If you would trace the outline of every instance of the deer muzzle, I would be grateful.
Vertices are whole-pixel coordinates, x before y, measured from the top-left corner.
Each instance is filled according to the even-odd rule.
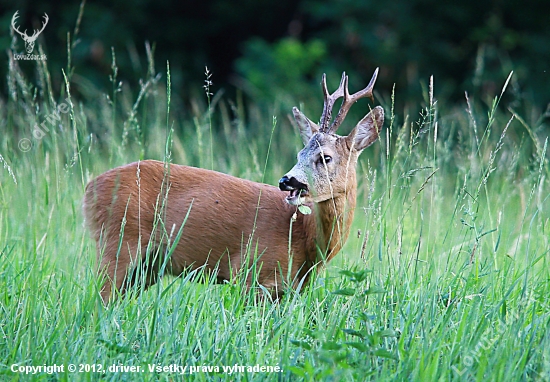
[[[280,190],[290,192],[286,199],[287,203],[294,205],[300,205],[301,203],[300,198],[308,195],[308,186],[305,184],[299,181],[294,177],[289,177],[285,175],[281,178],[279,182],[279,186]]]

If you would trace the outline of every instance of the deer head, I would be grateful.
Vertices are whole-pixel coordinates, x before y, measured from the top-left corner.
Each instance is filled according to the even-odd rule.
[[[33,52],[35,42],[38,37],[42,32],[46,26],[49,20],[49,16],[45,13],[43,17],[44,21],[41,30],[34,30],[33,35],[29,37],[26,33],[26,29],[24,32],[20,32],[18,28],[15,23],[18,17],[18,11],[16,11],[12,18],[11,24],[13,29],[22,37],[25,43],[25,47],[28,54]]]
[[[344,195],[351,189],[356,187],[355,176],[355,164],[360,153],[377,139],[384,120],[384,112],[382,107],[378,106],[371,110],[355,127],[348,136],[341,136],[334,134],[345,118],[350,108],[358,99],[366,97],[372,98],[372,93],[378,72],[377,68],[368,86],[359,92],[350,95],[348,89],[348,77],[344,72],[338,89],[334,93],[329,94],[326,83],[326,74],[322,78],[322,85],[324,97],[324,105],[321,119],[318,125],[313,122],[297,109],[293,107],[293,113],[300,130],[300,134],[305,146],[299,153],[296,165],[279,181],[279,189],[291,192],[285,200],[292,205],[298,205],[309,202],[321,202]],[[332,111],[335,101],[342,97],[343,101],[336,118],[331,124]]]

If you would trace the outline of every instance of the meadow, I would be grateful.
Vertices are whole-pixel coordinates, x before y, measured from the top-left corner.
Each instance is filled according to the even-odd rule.
[[[6,78],[10,94],[0,101],[0,283],[0,379],[17,381],[220,380],[236,381],[289,380],[401,380],[534,381],[550,379],[550,198],[548,152],[548,112],[522,103],[503,103],[514,74],[501,84],[501,91],[450,104],[437,100],[437,87],[429,83],[417,102],[422,113],[411,115],[395,109],[393,96],[376,96],[387,113],[382,138],[363,153],[358,166],[359,197],[351,236],[341,253],[300,293],[288,291],[280,302],[254,298],[239,281],[218,286],[206,275],[189,274],[165,280],[147,291],[131,294],[104,308],[96,274],[95,244],[84,227],[81,205],[84,188],[88,180],[117,165],[150,158],[209,168],[256,181],[274,184],[293,164],[301,143],[285,102],[276,99],[268,108],[215,92],[206,81],[204,95],[185,105],[172,93],[169,67],[156,70],[151,60],[148,74],[140,84],[122,84],[113,59],[110,92],[102,92],[67,68],[62,86],[52,86],[50,67],[37,61],[35,78],[27,78],[12,57]],[[314,105],[305,104],[305,112],[318,109],[322,101],[320,89]],[[356,122],[346,121],[342,134]]]

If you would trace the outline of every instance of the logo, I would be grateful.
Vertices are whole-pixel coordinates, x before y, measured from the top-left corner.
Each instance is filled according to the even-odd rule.
[[[34,49],[35,42],[39,36],[43,31],[48,23],[49,19],[48,15],[45,12],[43,17],[44,19],[41,30],[33,30],[32,36],[27,35],[26,30],[22,33],[16,25],[16,21],[19,16],[17,10],[12,18],[11,25],[14,31],[18,33],[23,39],[25,43],[25,48],[28,54],[15,54],[14,57],[16,59],[33,60],[45,60],[47,55],[33,55],[32,53]]]

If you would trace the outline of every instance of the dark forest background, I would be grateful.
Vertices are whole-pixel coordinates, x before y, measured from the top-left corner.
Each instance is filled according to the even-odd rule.
[[[550,2],[546,0],[512,1],[508,0],[447,2],[438,0],[391,0],[383,2],[370,0],[211,0],[197,1],[151,0],[86,1],[80,25],[76,28],[81,2],[60,0],[43,2],[21,1],[3,1],[0,10],[0,49],[5,54],[10,51],[24,52],[23,40],[11,31],[10,24],[14,11],[19,11],[18,25],[23,29],[39,28],[43,13],[49,14],[49,23],[38,41],[44,51],[55,88],[60,88],[63,81],[61,68],[74,74],[75,91],[85,84],[101,89],[109,89],[114,51],[118,70],[118,79],[135,84],[148,73],[146,43],[151,47],[157,72],[166,74],[166,61],[170,62],[172,88],[183,100],[203,92],[205,66],[212,74],[212,91],[224,90],[229,96],[238,90],[258,102],[270,101],[284,93],[299,101],[320,97],[319,83],[322,72],[329,74],[329,85],[336,86],[344,69],[350,76],[350,91],[367,82],[376,66],[381,68],[376,89],[388,99],[395,83],[396,103],[417,102],[430,76],[434,76],[437,96],[451,102],[464,100],[464,92],[474,95],[498,95],[510,71],[514,71],[509,97],[515,102],[528,102],[543,112],[550,102]],[[34,62],[20,62],[22,69],[32,77]],[[6,73],[9,60],[0,61],[0,73]],[[9,90],[3,79],[0,86],[3,97]]]

